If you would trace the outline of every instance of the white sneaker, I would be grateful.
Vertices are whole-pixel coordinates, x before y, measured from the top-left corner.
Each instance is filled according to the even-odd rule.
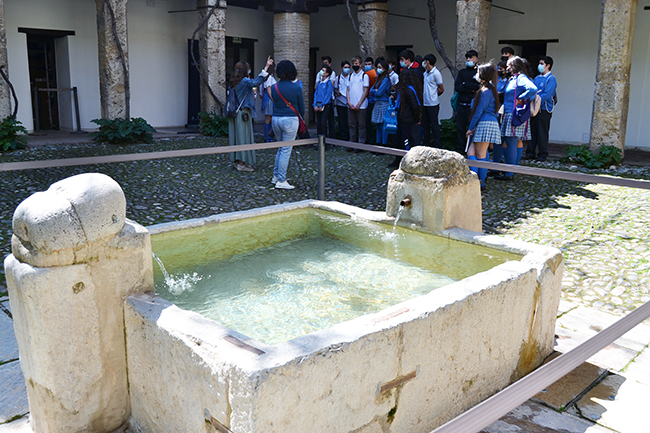
[[[273,176],[271,182],[271,183],[276,184],[277,182],[278,181],[276,176]]]
[[[290,190],[295,188],[296,187],[291,185],[286,181],[282,182],[278,182],[275,184],[275,188],[277,189],[281,189]]]

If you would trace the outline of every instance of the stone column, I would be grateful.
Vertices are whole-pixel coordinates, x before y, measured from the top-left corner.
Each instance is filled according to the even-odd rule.
[[[5,19],[4,0],[0,0],[0,67],[8,77],[9,76],[7,56],[6,34]],[[0,121],[5,118],[11,115],[11,95],[9,86],[4,79],[0,76]]]
[[[375,59],[380,56],[384,57],[386,49],[386,25],[388,14],[388,7],[387,2],[380,2],[362,3],[357,6],[357,15],[359,23],[359,30],[368,46],[367,49],[367,56],[371,56]],[[360,45],[360,51],[363,55],[364,49]]]
[[[601,146],[610,145],[624,149],[629,106],[630,76],[633,38],[638,0],[603,0],[599,53],[593,107],[590,143],[591,151],[597,151]]]
[[[101,110],[101,117],[107,119],[130,118],[130,93],[128,51],[127,16],[127,0],[95,0],[97,9],[98,50],[99,58]],[[121,54],[123,54],[126,67],[126,74]]]
[[[310,32],[310,14],[299,12],[276,12],[274,15],[274,58],[277,64],[283,60],[289,60],[295,64],[298,73],[298,77],[303,83],[303,95],[305,103],[305,109],[304,118],[307,123],[312,113],[308,106],[310,92],[313,92],[313,81],[315,77],[309,77]]]
[[[32,430],[39,433],[111,432],[123,425],[129,418],[131,410],[128,390],[124,320],[124,300],[129,294],[153,291],[153,277],[150,238],[147,230],[134,222],[125,220],[126,201],[121,188],[114,180],[102,174],[82,174],[55,183],[47,191],[34,194],[21,203],[16,210],[13,219],[12,254],[5,259],[7,283],[21,365],[27,385]]]
[[[487,39],[491,0],[457,0],[456,4],[457,16],[456,59],[456,67],[460,70],[465,68],[465,53],[470,50],[476,50],[479,54],[479,62],[485,62],[487,54]]]
[[[218,3],[217,8],[199,32],[200,64],[201,73],[208,83],[209,87],[201,79],[201,111],[220,111],[219,105],[212,95],[210,89],[222,104],[225,103],[226,91],[226,69],[225,24],[227,4],[226,0],[196,0],[199,13],[199,23],[202,23],[213,6]]]

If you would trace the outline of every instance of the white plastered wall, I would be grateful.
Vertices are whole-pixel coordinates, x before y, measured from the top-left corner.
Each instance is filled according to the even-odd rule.
[[[19,27],[75,31],[75,36],[68,36],[70,84],[78,87],[81,120],[83,128],[92,128],[90,120],[100,117],[96,19],[95,18],[95,3],[84,0],[72,0],[58,1],[54,6],[50,0],[5,0],[5,10],[9,72],[19,100],[18,120],[29,130],[33,129],[31,90],[30,89],[26,34],[17,32]]]

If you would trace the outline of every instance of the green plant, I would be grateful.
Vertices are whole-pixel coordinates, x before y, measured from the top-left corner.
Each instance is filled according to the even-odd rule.
[[[223,137],[229,134],[228,118],[218,115],[214,112],[200,112],[198,114],[200,118],[199,129],[203,135],[213,137]]]
[[[99,131],[92,133],[93,139],[98,142],[113,144],[123,144],[148,143],[153,143],[153,133],[157,131],[142,118],[132,118],[128,120],[120,118],[110,120],[106,119],[94,119],[91,121],[99,126]]]
[[[448,119],[444,119],[440,121],[440,147],[444,149],[451,150],[456,150],[457,136],[456,119],[453,117]]]
[[[27,134],[27,130],[23,127],[21,122],[17,120],[12,116],[7,116],[0,124],[0,151],[4,152],[10,150],[24,148],[27,142],[27,139],[25,135],[20,135],[19,133]]]
[[[618,165],[622,160],[622,154],[620,149],[614,146],[602,146],[598,153],[593,153],[586,144],[581,146],[572,146],[567,148],[565,157],[561,158],[561,161],[567,163],[577,163],[585,165],[588,168],[599,168],[608,167],[612,165]]]

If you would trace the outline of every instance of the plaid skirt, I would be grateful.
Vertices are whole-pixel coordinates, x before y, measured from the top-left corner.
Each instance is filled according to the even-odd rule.
[[[505,137],[516,137],[520,140],[525,141],[531,139],[531,133],[530,120],[521,125],[514,127],[513,131],[512,121],[513,113],[505,113],[502,120],[501,129],[501,135]]]
[[[484,142],[497,144],[501,144],[501,131],[498,122],[492,120],[490,121],[479,121],[478,125],[476,126],[473,138],[473,142]]]
[[[384,122],[384,115],[386,110],[388,106],[388,101],[376,101],[372,113],[371,122],[376,124],[380,124]]]

